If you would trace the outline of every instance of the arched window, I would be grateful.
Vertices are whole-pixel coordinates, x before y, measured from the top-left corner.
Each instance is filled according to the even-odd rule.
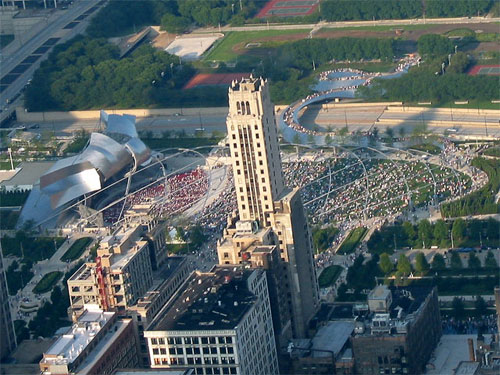
[[[237,102],[237,113],[240,114],[241,114],[241,106],[240,102]]]
[[[246,114],[249,115],[251,114],[250,107],[250,105],[248,101],[246,103]]]

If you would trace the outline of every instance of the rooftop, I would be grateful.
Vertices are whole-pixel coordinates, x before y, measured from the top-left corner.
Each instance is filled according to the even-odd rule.
[[[332,356],[326,350],[333,352],[337,356],[346,343],[354,330],[355,325],[354,322],[340,321],[335,321],[327,324],[327,325],[320,328],[312,340],[312,357],[321,357]],[[314,349],[319,350],[324,350],[326,351],[314,351]]]
[[[72,327],[52,345],[45,354],[41,362],[56,365],[71,364],[93,340],[101,330],[105,326],[111,321],[115,314],[114,312],[104,312],[96,306],[87,305],[86,310]]]
[[[109,350],[110,346],[114,343],[116,338],[120,336],[125,329],[131,324],[133,324],[131,319],[122,319],[116,321],[103,339],[101,339],[97,345],[92,350],[85,359],[82,364],[78,366],[78,373],[87,374],[91,370],[94,365],[96,360],[100,358]]]
[[[427,287],[408,286],[404,287],[389,287],[392,297],[392,303],[387,313],[382,313],[370,314],[369,318],[363,322],[367,329],[363,332],[359,332],[359,335],[372,335],[372,329],[376,329],[378,333],[388,333],[392,334],[401,333],[405,335],[408,323],[414,320],[418,314],[426,299],[433,291],[433,287]],[[379,293],[379,297],[386,294],[387,292]],[[386,322],[379,323],[382,320]]]
[[[253,271],[221,267],[222,268],[214,268],[213,272],[203,273],[196,271],[191,274],[188,279],[174,296],[171,303],[165,306],[151,326],[150,331],[187,330],[217,330],[234,329],[245,314],[255,302],[256,298],[247,288],[246,279]]]
[[[20,164],[16,170],[20,169],[16,174],[9,179],[1,182],[0,186],[17,186],[34,185],[45,172],[50,169],[54,162],[55,161],[44,161],[42,162],[24,162]]]

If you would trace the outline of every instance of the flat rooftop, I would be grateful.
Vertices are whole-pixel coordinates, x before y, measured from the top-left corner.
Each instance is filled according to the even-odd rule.
[[[180,289],[173,298],[171,303],[165,306],[164,310],[159,313],[157,319],[152,324],[149,331],[219,330],[234,329],[243,317],[255,302],[256,298],[247,288],[246,278],[254,271],[220,267],[208,273],[194,272],[189,276],[188,281]]]
[[[95,307],[91,307],[83,313],[78,320],[65,334],[58,338],[56,342],[45,352],[42,362],[56,365],[61,364],[69,364],[73,362],[92,341],[106,324],[108,324],[115,314],[114,312],[105,312]]]
[[[468,339],[473,339],[474,347],[477,348],[477,334],[459,335],[451,334],[449,335],[442,335],[442,336],[428,363],[428,369],[426,373],[430,375],[455,375],[455,369],[457,369],[462,361],[465,361],[469,358]]]
[[[16,186],[35,185],[40,178],[46,171],[50,169],[55,162],[53,161],[45,161],[41,162],[24,162],[19,165],[16,169],[21,169],[10,178],[5,180],[0,183],[0,186]]]
[[[339,353],[346,343],[354,330],[355,325],[354,322],[340,321],[335,321],[327,324],[327,325],[320,328],[312,340],[312,350],[311,357],[331,357],[331,353],[316,351],[313,349],[331,351],[336,354]]]

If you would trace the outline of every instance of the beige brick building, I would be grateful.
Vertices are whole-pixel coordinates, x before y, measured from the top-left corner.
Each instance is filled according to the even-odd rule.
[[[219,264],[240,264],[248,262],[257,255],[255,249],[262,245],[277,246],[285,274],[284,284],[279,286],[281,293],[287,296],[291,323],[288,335],[286,322],[282,319],[283,336],[305,337],[307,324],[317,310],[319,302],[317,280],[314,269],[311,236],[298,189],[291,190],[285,186],[274,114],[274,107],[270,100],[267,80],[250,77],[239,82],[233,82],[229,90],[229,113],[227,119],[227,126],[238,207],[238,217],[230,219],[223,238],[218,245]]]

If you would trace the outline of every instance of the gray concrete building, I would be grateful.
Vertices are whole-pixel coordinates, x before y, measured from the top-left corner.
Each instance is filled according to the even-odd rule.
[[[195,271],[158,315],[144,335],[147,339],[152,368],[193,368],[195,374],[211,375],[216,374],[275,374],[279,373],[266,275],[263,269],[249,269],[245,270],[240,267],[224,267],[220,266],[207,273]]]

